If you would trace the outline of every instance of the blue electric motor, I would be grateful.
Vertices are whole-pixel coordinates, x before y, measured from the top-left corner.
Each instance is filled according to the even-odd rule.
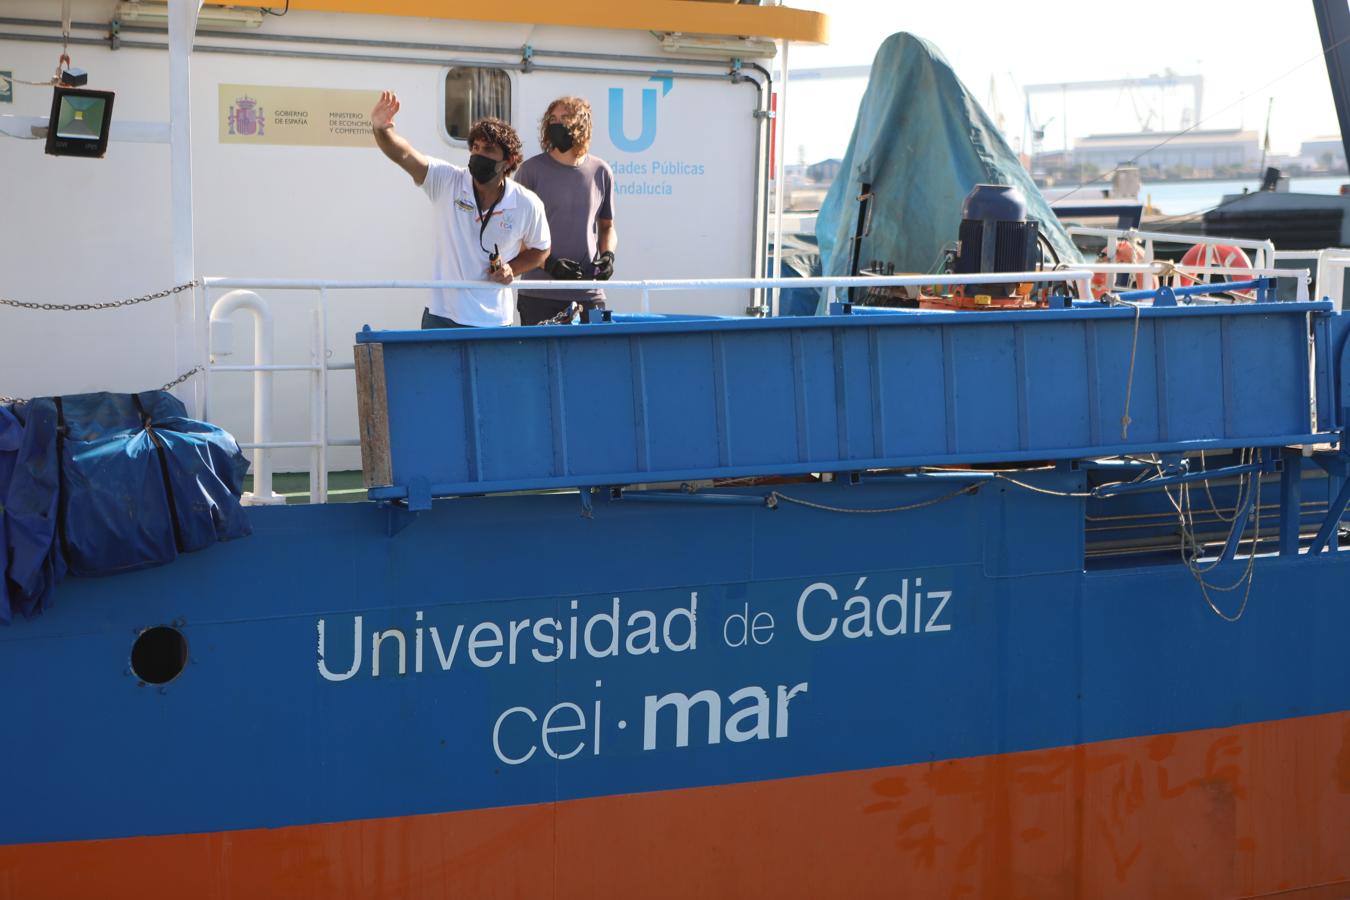
[[[1011,186],[990,184],[977,184],[965,198],[959,233],[959,248],[955,260],[955,274],[1033,271],[1038,255],[1038,222],[1027,219],[1025,198],[1019,190]],[[1010,293],[1014,285],[991,285],[978,286],[978,293],[997,295]]]

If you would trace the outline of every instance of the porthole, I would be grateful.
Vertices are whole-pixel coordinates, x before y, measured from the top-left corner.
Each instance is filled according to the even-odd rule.
[[[171,682],[182,673],[188,658],[188,645],[185,637],[178,629],[168,626],[155,626],[143,630],[135,640],[131,653],[131,667],[133,672],[142,682],[158,685]]]

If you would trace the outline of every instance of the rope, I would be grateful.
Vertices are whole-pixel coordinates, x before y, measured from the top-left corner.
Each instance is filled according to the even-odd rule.
[[[1252,545],[1243,573],[1229,585],[1220,585],[1209,582],[1205,576],[1222,563],[1222,554],[1205,567],[1196,562],[1196,557],[1202,555],[1204,548],[1194,531],[1194,515],[1190,500],[1189,485],[1182,485],[1179,491],[1180,501],[1173,497],[1169,488],[1164,492],[1178,514],[1182,542],[1179,549],[1184,564],[1200,588],[1205,602],[1214,614],[1229,623],[1237,623],[1245,613],[1254,581],[1255,560],[1259,547],[1262,512],[1261,501],[1262,480],[1258,472],[1240,475],[1238,497],[1225,545],[1233,540],[1238,526],[1237,509],[1254,497],[1255,506]],[[1236,613],[1230,616],[1221,610],[1214,601],[1209,592],[1229,593],[1245,585],[1243,598]],[[1256,458],[1255,450],[1247,449],[1239,456],[1243,465],[1252,465]]]
[[[1031,492],[1052,496],[1072,498],[1090,498],[1097,495],[1092,492],[1074,492],[1058,491],[1040,487],[1023,482],[997,472],[995,478]]]
[[[964,494],[973,494],[979,490],[979,482],[963,486],[947,494],[927,500],[905,505],[883,508],[860,508],[838,507],[795,498],[774,490],[764,497],[766,506],[771,509],[776,509],[779,501],[785,502],[821,511],[854,514],[882,514],[909,511],[935,505],[955,498]]]
[[[48,87],[52,87],[57,79],[48,79],[44,81],[34,81],[21,79],[10,76],[6,76],[0,75],[0,81],[7,81],[13,84],[18,84],[30,86]]]
[[[1154,273],[1160,283],[1167,279],[1169,279],[1181,274],[1175,263],[1169,260],[1155,260],[1153,264],[1158,267],[1158,271]]]
[[[1128,427],[1133,422],[1129,414],[1132,395],[1132,388],[1137,352],[1137,346],[1142,308],[1142,304],[1129,304],[1134,306],[1135,311],[1133,336],[1127,380],[1123,414],[1121,418],[1121,437],[1122,441],[1128,440]]]
[[[1218,508],[1210,489],[1209,479],[1204,479],[1202,482],[1212,512],[1220,521],[1227,522],[1233,521],[1236,517],[1239,504],[1235,503],[1232,517],[1225,516]],[[1207,471],[1207,464],[1205,451],[1201,450],[1199,454],[1202,465]]]

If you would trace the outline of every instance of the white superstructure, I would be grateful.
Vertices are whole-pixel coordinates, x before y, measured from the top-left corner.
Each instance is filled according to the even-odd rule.
[[[753,59],[732,60],[738,46],[762,50],[763,42],[711,41],[684,55],[648,31],[319,12],[298,0],[286,16],[262,15],[259,28],[202,13],[191,61],[193,230],[196,275],[296,279],[425,279],[433,272],[432,219],[425,196],[363,136],[361,119],[380,89],[393,89],[403,100],[398,129],[424,152],[462,163],[468,151],[453,135],[463,118],[494,112],[510,116],[530,155],[538,150],[538,118],[553,98],[572,93],[588,98],[596,114],[592,152],[609,161],[616,174],[617,278],[750,277],[765,273],[771,83]],[[159,291],[175,284],[167,128],[170,100],[168,41],[164,28],[124,18],[113,50],[108,23],[119,15],[115,0],[73,0],[69,51],[75,65],[90,72],[89,87],[116,91],[113,140],[103,160],[47,157],[41,143],[0,134],[0,298],[62,303],[102,302]],[[177,375],[184,353],[171,299],[119,309],[78,313],[0,309],[0,395],[22,396],[157,387]],[[17,82],[49,78],[62,47],[61,4],[50,0],[5,0],[0,21],[0,71],[15,78],[11,102],[0,101],[0,130],[14,135],[50,109],[51,89]],[[413,291],[335,293],[326,315],[334,361],[349,357],[349,336],[363,325],[416,328],[425,297]],[[276,323],[276,363],[308,363],[317,297],[285,291],[268,299]],[[250,437],[251,381],[217,375],[212,384],[212,418],[244,440]],[[659,310],[742,314],[757,298],[749,290],[661,296]],[[285,390],[287,375],[277,374],[277,440],[298,439],[311,421],[302,390]],[[340,402],[329,409],[331,433],[355,434],[354,404]],[[281,133],[304,119],[326,131],[307,145]],[[636,311],[639,295],[615,290],[610,305]],[[277,469],[304,468],[304,453],[278,459]],[[357,465],[354,450],[329,461],[334,469]],[[195,297],[198,322],[219,294]],[[231,362],[249,363],[247,338]]]

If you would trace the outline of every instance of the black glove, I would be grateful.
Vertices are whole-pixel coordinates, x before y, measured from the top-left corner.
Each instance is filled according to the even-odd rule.
[[[614,270],[615,254],[610,251],[604,251],[597,254],[593,261],[594,271],[594,280],[604,281],[611,278]]]
[[[556,280],[579,280],[583,278],[582,266],[575,260],[553,256],[549,256],[546,260],[543,267],[550,277]]]

